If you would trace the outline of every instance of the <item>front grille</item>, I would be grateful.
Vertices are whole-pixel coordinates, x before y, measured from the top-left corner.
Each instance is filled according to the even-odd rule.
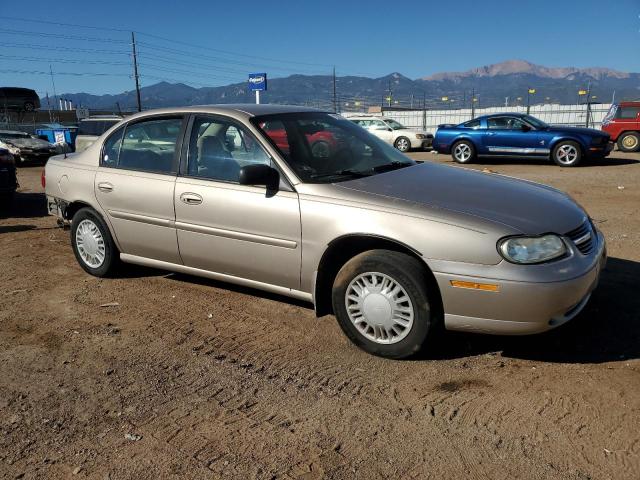
[[[587,220],[579,227],[565,234],[574,244],[576,247],[582,254],[587,255],[591,253],[595,248],[596,232],[592,225],[590,220]]]

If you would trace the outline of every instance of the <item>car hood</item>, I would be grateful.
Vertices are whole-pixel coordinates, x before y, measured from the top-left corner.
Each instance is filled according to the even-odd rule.
[[[551,132],[571,133],[580,135],[599,136],[608,136],[608,134],[599,130],[589,128],[579,127],[570,127],[554,126],[550,126],[547,130]]]
[[[343,188],[387,198],[391,200],[401,200],[481,218],[487,221],[504,225],[521,233],[534,235],[552,232],[560,234],[564,234],[581,225],[586,219],[586,213],[568,195],[551,187],[505,176],[481,172],[464,168],[448,166],[428,162],[385,173],[337,184]]]
[[[8,143],[20,148],[50,148],[54,146],[50,143],[41,139],[27,138],[13,138],[11,139],[2,140],[6,143]]]

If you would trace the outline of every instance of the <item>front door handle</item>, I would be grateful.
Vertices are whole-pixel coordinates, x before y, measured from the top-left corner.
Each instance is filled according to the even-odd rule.
[[[102,182],[98,183],[98,189],[103,192],[108,193],[112,191],[113,191],[113,186],[111,183],[107,182]]]
[[[488,132],[487,135],[490,136],[494,136],[497,134],[494,132]]]
[[[184,203],[188,205],[196,205],[201,204],[203,200],[201,196],[197,194],[188,192],[187,192],[180,194],[180,200]]]

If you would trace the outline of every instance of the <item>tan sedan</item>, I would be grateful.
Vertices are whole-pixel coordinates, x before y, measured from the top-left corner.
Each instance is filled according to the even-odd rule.
[[[543,185],[454,167],[428,163],[418,164],[355,124],[339,116],[305,108],[263,105],[229,105],[158,110],[137,114],[114,126],[81,154],[54,157],[47,163],[45,177],[49,212],[71,225],[72,246],[81,268],[98,277],[113,274],[119,261],[223,280],[313,302],[318,316],[333,313],[351,341],[373,354],[396,358],[409,356],[424,346],[439,324],[448,329],[504,334],[533,334],[561,325],[576,316],[587,302],[606,258],[604,239],[583,209],[564,193]]]

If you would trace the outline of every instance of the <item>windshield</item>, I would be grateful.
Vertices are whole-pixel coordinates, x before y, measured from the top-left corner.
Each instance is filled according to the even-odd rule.
[[[280,152],[288,164],[305,183],[329,183],[367,176],[416,164],[408,158],[392,147],[353,123],[339,116],[325,113],[301,112],[254,117],[250,120]]]
[[[30,138],[30,135],[26,133],[14,132],[10,133],[0,133],[0,138],[9,139],[11,139]]]
[[[529,115],[526,115],[522,117],[526,122],[530,124],[537,129],[541,129],[548,128],[548,124],[534,117]]]
[[[385,119],[385,121],[393,130],[397,130],[404,129],[407,128],[395,120],[388,119]]]

